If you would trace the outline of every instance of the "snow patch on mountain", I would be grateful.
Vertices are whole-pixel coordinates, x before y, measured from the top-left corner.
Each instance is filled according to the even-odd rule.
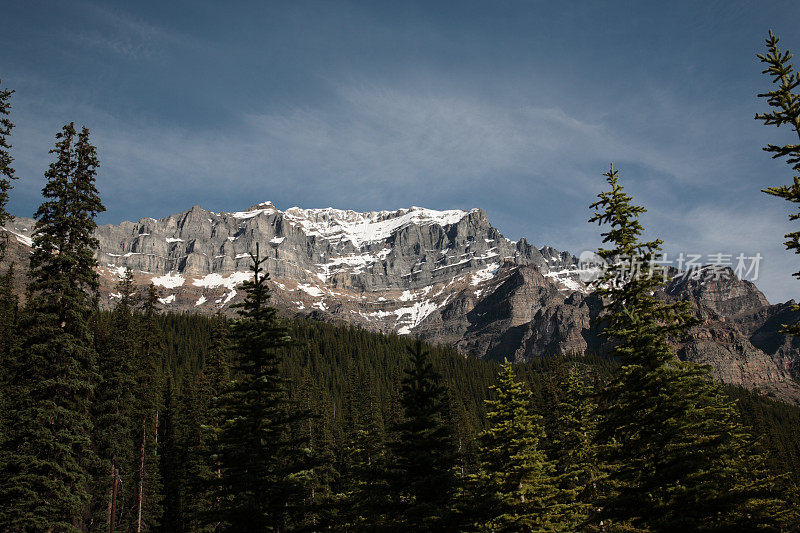
[[[321,297],[325,294],[320,288],[311,285],[299,283],[297,286],[297,289],[307,293],[311,296],[317,298]]]
[[[2,229],[10,234],[14,235],[17,241],[24,245],[29,247],[33,247],[33,243],[32,238],[25,235],[21,233],[16,232],[6,227],[2,227]]]
[[[349,255],[337,257],[324,264],[316,264],[322,270],[316,276],[326,283],[330,277],[342,271],[347,271],[352,275],[364,273],[364,269],[370,267],[377,262],[385,260],[391,252],[391,248],[384,248],[374,254],[368,253],[357,255]]]
[[[235,272],[226,277],[216,273],[209,274],[201,278],[196,279],[191,283],[195,286],[211,289],[222,286],[229,290],[233,290],[238,285],[244,282],[252,279],[252,272]]]
[[[118,266],[110,265],[109,263],[109,271],[111,274],[115,274],[118,278],[122,279],[125,275],[127,271],[127,267],[122,266]]]
[[[398,298],[399,301],[404,301],[402,302],[414,300],[415,298],[412,292],[408,290],[405,290]]]
[[[271,202],[263,202],[245,211],[230,213],[229,215],[238,219],[248,219],[264,214],[274,214],[278,211]]]
[[[562,285],[562,290],[575,291],[581,292],[586,294],[592,291],[582,280],[594,279],[602,272],[596,268],[579,269],[581,268],[572,268],[549,272],[544,275]]]
[[[480,256],[472,255],[471,256],[461,260],[454,263],[448,264],[435,268],[434,272],[462,265],[469,263],[473,261],[484,261],[499,256],[499,253],[495,252],[493,247],[484,254]]]
[[[402,335],[411,334],[412,330],[417,326],[429,315],[438,309],[438,305],[429,301],[423,301],[409,307],[405,307],[395,310],[395,313],[398,317],[398,325],[402,325],[397,330],[397,334]]]
[[[365,318],[370,319],[382,319],[393,315],[396,317],[395,322],[395,326],[396,330],[399,335],[406,335],[411,334],[413,329],[418,326],[421,322],[440,307],[446,304],[447,300],[441,304],[437,304],[429,300],[426,300],[410,306],[400,308],[390,311],[375,311],[367,313],[363,312],[358,313]]]
[[[472,286],[476,286],[480,284],[493,278],[496,274],[500,267],[500,263],[492,263],[484,268],[473,273],[471,282],[470,282]]]
[[[170,272],[162,276],[156,277],[151,278],[151,282],[155,285],[170,289],[176,288],[181,286],[185,283],[185,278],[179,274]]]
[[[302,209],[298,207],[293,207],[284,211],[284,218],[292,224],[301,228],[306,235],[320,237],[334,243],[350,242],[357,248],[370,243],[383,241],[400,229],[411,224],[423,226],[430,225],[446,226],[456,224],[471,212],[460,210],[439,211],[416,207],[405,210],[362,213],[331,208],[319,209]]]
[[[227,294],[223,302],[222,301],[221,307],[223,307],[227,304],[236,296],[237,292],[236,290],[231,290],[231,292]]]

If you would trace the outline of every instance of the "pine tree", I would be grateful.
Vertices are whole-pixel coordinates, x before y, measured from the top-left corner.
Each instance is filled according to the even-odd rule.
[[[252,268],[254,279],[243,284],[247,297],[237,306],[240,318],[232,325],[232,336],[235,346],[235,379],[221,396],[217,405],[222,411],[224,422],[219,431],[218,452],[221,474],[216,495],[221,505],[215,518],[232,531],[286,531],[300,522],[306,486],[311,477],[311,466],[306,442],[291,438],[290,427],[310,414],[290,404],[287,394],[290,382],[279,370],[280,357],[278,349],[288,346],[291,340],[285,327],[278,323],[275,309],[268,306],[269,291],[266,281],[268,277],[262,266],[266,259],[260,257],[257,246]]]
[[[316,382],[312,376],[310,368],[305,367],[298,378],[294,380],[291,395],[296,407],[311,414],[293,425],[292,431],[297,441],[308,443],[308,453],[314,462],[308,465],[310,469],[308,481],[305,487],[305,501],[303,505],[303,521],[298,526],[327,528],[336,523],[336,511],[335,498],[333,490],[340,476],[335,459],[337,429],[333,419],[334,407],[328,395]]]
[[[112,522],[116,529],[126,526],[134,528],[136,520],[137,456],[135,442],[134,408],[136,400],[136,384],[134,371],[135,351],[135,327],[132,309],[134,290],[132,272],[128,268],[116,287],[119,300],[107,323],[101,322],[97,335],[98,367],[100,379],[97,385],[93,408],[95,433],[93,439],[102,463],[98,467],[94,501],[95,506],[94,519],[99,523],[103,521]]]
[[[589,518],[597,506],[605,484],[606,470],[601,459],[601,450],[596,441],[599,423],[598,406],[594,398],[594,390],[586,376],[582,375],[577,365],[573,365],[562,377],[559,388],[561,395],[560,400],[555,410],[556,419],[552,435],[552,445],[557,485],[558,519],[559,526],[565,530],[578,530],[588,525]]]
[[[13,265],[9,265],[8,269],[0,278],[0,408],[3,414],[0,418],[0,424],[7,414],[5,400],[7,377],[3,375],[10,364],[10,355],[17,339],[15,331],[17,312],[17,298],[13,293],[13,284],[14,274]],[[11,105],[9,101],[14,91],[0,87],[0,226],[4,225],[10,216],[7,210],[7,206],[12,180],[16,179],[15,172],[11,166],[13,159],[9,152],[11,146],[8,142],[8,138],[14,126],[9,117]],[[8,234],[4,233],[0,238],[0,262],[4,257]],[[0,425],[0,441],[6,433]]]
[[[13,290],[14,270],[12,263],[0,278],[0,451],[8,434],[7,424],[10,413],[11,399],[18,395],[15,391],[16,387],[11,370],[13,363],[19,356],[18,345],[19,341],[18,326],[19,319],[18,298]]]
[[[11,146],[7,140],[14,126],[9,117],[11,108],[10,99],[14,91],[8,89],[4,89],[0,85],[0,226],[4,225],[10,215],[6,209],[7,204],[9,197],[9,192],[12,187],[12,180],[16,179],[15,172],[11,166],[13,162],[13,158],[9,152]],[[0,242],[0,258],[2,258],[5,242]]]
[[[164,362],[166,350],[160,324],[157,319],[158,291],[151,282],[143,303],[142,314],[137,317],[136,336],[138,340],[135,350],[137,356],[133,365],[136,378],[136,394],[135,411],[132,418],[136,426],[136,442],[138,455],[137,476],[139,485],[137,489],[137,530],[153,530],[160,522],[163,509],[161,503],[160,451],[157,445],[159,414],[162,408],[164,385]]]
[[[452,517],[456,484],[455,473],[456,466],[452,430],[446,423],[445,414],[447,395],[440,374],[434,370],[421,341],[417,341],[408,351],[411,357],[410,366],[406,368],[401,390],[402,421],[396,427],[397,438],[391,445],[392,456],[391,475],[389,488],[395,501],[392,515],[396,522],[395,527],[409,528],[418,531],[436,531],[447,527]]]
[[[712,529],[769,524],[776,508],[762,471],[763,459],[754,454],[752,440],[740,423],[735,407],[708,375],[708,367],[678,360],[670,341],[680,336],[694,321],[687,302],[664,303],[657,296],[657,290],[664,282],[663,272],[657,263],[661,240],[643,242],[640,238],[644,230],[638,219],[645,209],[635,205],[619,183],[618,172],[612,166],[606,177],[611,190],[598,194],[599,200],[590,206],[597,211],[589,221],[611,226],[603,235],[603,241],[614,247],[598,250],[609,266],[597,290],[606,299],[603,334],[615,342],[613,353],[623,363],[607,391],[606,407],[600,433],[612,446],[614,463],[611,478],[614,492],[604,503],[601,515],[619,526],[626,524],[635,529],[647,530]],[[747,508],[747,516],[738,513]]]
[[[761,62],[766,64],[767,68],[761,72],[772,77],[772,83],[778,85],[776,89],[757,95],[766,100],[772,111],[756,115],[754,119],[762,121],[766,125],[782,126],[788,124],[800,138],[800,90],[800,73],[794,70],[791,60],[793,56],[790,51],[781,52],[778,46],[779,39],[770,31],[766,41],[767,53],[757,55]],[[796,174],[792,184],[762,189],[765,193],[782,198],[794,204],[800,203],[800,144],[788,144],[781,146],[770,144],[762,149],[771,154],[773,158],[784,158]],[[785,247],[800,255],[800,230],[785,235]],[[794,335],[800,334],[800,320],[793,324],[785,326],[785,332]],[[800,219],[800,207],[797,211],[788,218],[793,221]],[[793,276],[800,279],[800,272],[795,272]],[[794,306],[794,311],[800,311],[800,306]]]
[[[461,399],[453,395],[450,399],[452,422],[451,424],[454,429],[455,450],[458,463],[457,473],[459,479],[463,482],[467,477],[475,472],[477,468],[477,438],[478,432],[476,428],[479,426],[474,413],[470,413]]]
[[[342,479],[340,491],[337,497],[338,510],[337,515],[337,528],[355,531],[373,531],[380,528],[383,523],[387,509],[385,504],[387,489],[384,473],[387,466],[387,439],[384,422],[375,388],[375,382],[372,372],[351,369],[347,377],[346,401],[345,442],[339,469]]]
[[[21,390],[14,400],[8,440],[3,445],[0,481],[0,522],[12,529],[73,531],[81,528],[88,508],[90,493],[90,468],[95,459],[91,443],[92,426],[89,411],[96,371],[96,358],[89,322],[94,309],[98,284],[94,254],[98,242],[93,237],[95,215],[103,210],[94,182],[98,161],[86,127],[77,135],[73,124],[67,124],[56,137],[55,158],[45,175],[47,182],[43,190],[45,200],[37,211],[30,267],[29,299],[22,328],[24,337],[13,376]]]
[[[545,437],[542,417],[532,411],[532,393],[523,382],[517,379],[512,363],[507,360],[501,367],[498,385],[492,387],[496,398],[486,400],[488,428],[479,435],[479,472],[472,476],[471,515],[479,530],[502,532],[531,531],[551,531],[557,526],[553,522],[556,491],[552,474],[553,466],[547,459],[539,444]]]
[[[3,373],[7,371],[11,362],[11,356],[14,351],[18,338],[17,324],[19,317],[19,302],[13,288],[15,273],[14,265],[12,263],[0,277],[0,384],[6,383],[3,379]],[[3,389],[0,389],[1,395]]]
[[[162,492],[162,503],[164,511],[161,527],[162,531],[177,532],[186,531],[185,494],[186,473],[185,468],[186,463],[185,456],[186,452],[183,445],[181,417],[180,418],[181,403],[172,380],[168,379],[164,385],[162,407],[158,430],[159,442],[162,451],[159,464],[160,476],[163,481]]]
[[[214,319],[214,327],[207,357],[190,398],[190,407],[188,429],[190,434],[187,444],[189,461],[187,473],[186,515],[192,531],[200,531],[207,515],[218,511],[217,501],[212,492],[221,475],[221,468],[217,456],[217,440],[219,435],[217,430],[223,423],[219,410],[214,407],[214,403],[230,379],[230,363],[231,353],[229,320],[218,314]],[[213,524],[211,530],[217,525]]]
[[[9,265],[7,270],[0,278],[0,412],[0,445],[7,432],[4,426],[8,411],[7,406],[7,395],[10,390],[10,383],[6,374],[11,362],[11,355],[18,339],[16,333],[17,307],[17,298],[13,293],[13,284],[14,274],[13,265]],[[4,225],[10,216],[7,210],[7,206],[12,180],[16,179],[15,172],[11,166],[13,159],[9,152],[11,147],[8,142],[8,138],[14,126],[9,117],[11,105],[9,101],[14,91],[0,87],[0,226]],[[4,257],[8,234],[4,233],[0,238],[0,262]]]

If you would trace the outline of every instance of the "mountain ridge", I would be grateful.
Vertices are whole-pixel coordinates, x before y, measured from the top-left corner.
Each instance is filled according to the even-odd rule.
[[[99,226],[95,233],[100,243],[97,255],[101,280],[100,307],[111,307],[117,295],[114,287],[125,268],[131,268],[140,291],[151,282],[159,287],[164,310],[230,313],[230,306],[242,297],[236,286],[249,277],[250,253],[258,242],[271,280],[274,304],[288,314],[298,313],[322,320],[341,321],[386,333],[419,336],[433,342],[454,346],[466,354],[485,358],[524,361],[544,355],[609,351],[594,325],[603,305],[583,280],[585,272],[574,255],[546,246],[538,248],[523,238],[512,242],[493,227],[482,209],[436,211],[420,207],[362,213],[350,210],[291,208],[281,211],[270,202],[260,202],[243,211],[229,213],[208,211],[197,205],[185,211],[157,219],[149,218]],[[779,334],[778,321],[793,316],[787,304],[771,305],[753,283],[736,278],[723,282],[679,276],[664,289],[662,298],[688,299],[704,324],[678,345],[680,357],[711,364],[717,379],[765,391],[800,402],[800,388],[797,384],[800,344]],[[34,220],[16,217],[6,225],[20,262],[30,247]]]

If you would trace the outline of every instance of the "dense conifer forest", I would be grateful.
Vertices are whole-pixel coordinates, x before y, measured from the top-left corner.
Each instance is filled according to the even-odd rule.
[[[69,123],[57,134],[37,219],[30,262],[24,307],[13,292],[14,268],[0,275],[0,531],[695,531],[792,531],[800,525],[800,408],[713,381],[706,367],[676,359],[674,343],[695,322],[686,302],[666,303],[655,295],[663,280],[657,263],[662,241],[644,241],[640,216],[644,211],[625,190],[612,164],[590,220],[601,225],[604,247],[599,253],[610,265],[597,289],[605,297],[604,334],[615,342],[609,358],[585,356],[541,358],[527,364],[487,362],[412,338],[377,334],[343,325],[280,316],[271,304],[258,246],[251,254],[253,279],[240,285],[247,297],[235,307],[238,317],[162,313],[155,285],[137,291],[130,270],[119,280],[116,309],[100,313],[97,303],[95,216],[104,210],[95,183],[99,160],[88,130]],[[791,93],[800,83],[770,35],[770,62],[785,90],[772,98],[783,114],[770,120],[798,125],[799,99]],[[0,223],[15,174],[9,152],[11,90],[0,90]],[[770,191],[796,202],[797,177],[794,188]],[[797,147],[777,152],[797,167]]]
[[[123,427],[113,444],[128,461],[119,470],[117,531],[136,530],[138,518],[139,473],[143,421],[151,436],[145,431],[142,530],[179,531],[213,530],[217,521],[205,522],[216,501],[208,482],[215,475],[213,464],[207,461],[215,439],[213,430],[214,398],[229,377],[232,354],[229,340],[231,321],[223,316],[209,317],[193,314],[150,313],[145,294],[134,296],[128,321],[120,319],[121,310],[98,313],[91,323],[98,345],[106,345],[98,354],[106,353],[108,341],[125,335],[121,327],[134,332],[127,362],[117,361],[130,374],[127,409],[122,410]],[[328,324],[299,318],[285,321],[289,336],[297,342],[280,350],[280,372],[290,380],[286,397],[300,409],[310,411],[311,417],[291,423],[289,431],[306,444],[298,450],[317,458],[308,471],[307,507],[287,529],[373,530],[390,517],[388,492],[387,463],[401,410],[401,380],[412,363],[415,340],[370,332],[344,325]],[[450,505],[453,512],[470,513],[473,487],[481,470],[481,433],[488,427],[486,399],[497,401],[502,365],[465,357],[448,348],[422,345],[434,370],[441,378],[444,401],[442,420],[451,428],[452,466],[458,488]],[[513,366],[513,372],[531,395],[525,404],[542,432],[537,444],[545,460],[557,465],[567,450],[575,445],[563,431],[565,419],[553,406],[569,406],[575,380],[596,393],[608,382],[620,366],[606,359],[582,356],[573,358],[555,357]],[[800,408],[735,387],[726,387],[726,394],[735,399],[744,424],[760,437],[760,447],[774,476],[785,474],[780,491],[788,491],[800,477]],[[107,493],[100,491],[102,512],[91,529],[107,529]],[[148,404],[131,399],[147,398]],[[4,395],[5,406],[12,399]]]

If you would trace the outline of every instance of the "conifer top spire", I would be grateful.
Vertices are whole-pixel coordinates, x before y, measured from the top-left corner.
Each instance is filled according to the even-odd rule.
[[[8,141],[8,137],[13,129],[14,125],[9,116],[11,107],[10,100],[13,90],[3,89],[0,81],[0,226],[4,225],[10,214],[6,210],[6,206],[9,198],[8,193],[12,186],[11,181],[17,178],[15,174],[15,170],[11,166],[13,159],[9,152],[11,146]]]

